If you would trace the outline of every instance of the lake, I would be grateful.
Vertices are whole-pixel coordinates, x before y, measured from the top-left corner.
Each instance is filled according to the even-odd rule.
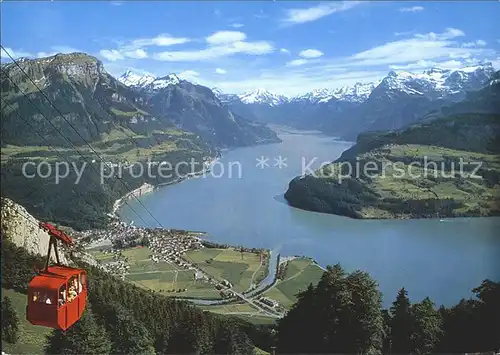
[[[395,299],[398,289],[405,286],[413,303],[428,296],[439,305],[453,305],[463,298],[472,296],[470,290],[480,284],[484,278],[500,281],[500,218],[423,219],[419,220],[356,220],[338,216],[304,211],[288,206],[283,196],[291,179],[302,173],[307,166],[314,168],[335,159],[354,143],[339,141],[315,132],[303,132],[280,128],[279,133],[282,143],[228,150],[206,175],[177,184],[162,187],[154,192],[140,197],[142,203],[164,227],[205,231],[214,242],[278,250],[282,256],[303,255],[310,256],[323,266],[339,263],[348,271],[359,269],[370,273],[377,281],[384,296],[384,306],[388,305]],[[134,221],[135,225],[157,227],[157,223],[137,201],[133,199],[127,203],[140,214],[145,223],[125,204],[119,212],[124,221]]]

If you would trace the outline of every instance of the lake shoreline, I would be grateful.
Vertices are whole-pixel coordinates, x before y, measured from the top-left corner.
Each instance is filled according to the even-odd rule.
[[[291,180],[301,174],[302,161],[315,162],[309,167],[314,171],[320,167],[322,162],[329,161],[342,154],[350,145],[325,136],[312,134],[303,135],[286,133],[281,135],[284,143],[235,149],[224,152],[219,163],[225,165],[238,160],[245,169],[245,179],[213,178],[207,173],[207,178],[191,180],[187,185],[179,184],[149,195],[142,202],[155,213],[168,209],[171,213],[162,215],[161,223],[166,226],[206,231],[208,240],[219,244],[240,245],[271,250],[278,249],[282,257],[294,255],[306,255],[312,257],[322,267],[339,263],[349,271],[364,270],[379,282],[385,305],[389,305],[401,287],[406,287],[415,299],[430,297],[440,304],[451,305],[468,296],[470,289],[486,278],[497,279],[500,275],[498,271],[498,260],[489,257],[492,251],[500,247],[500,241],[496,236],[496,229],[500,222],[497,217],[463,218],[446,219],[442,213],[439,219],[351,219],[332,214],[310,212],[295,208],[281,198],[277,201],[274,196],[283,196]],[[130,222],[135,219],[132,211],[124,207],[120,212],[123,221]],[[288,166],[281,169],[273,165],[273,159],[279,156],[287,158]],[[271,163],[264,169],[255,166],[257,157],[268,157]]]
[[[177,184],[182,182],[185,180],[198,177],[210,172],[212,166],[217,160],[220,156],[216,156],[204,163],[205,167],[200,170],[196,172],[189,173],[184,176],[178,177],[171,181],[162,183],[155,185],[145,183],[139,187],[129,192],[123,196],[117,199],[113,204],[112,212],[108,215],[112,218],[117,220],[121,220],[119,213],[119,209],[122,207],[126,200],[139,197],[145,194],[153,192],[162,187]],[[203,233],[205,232],[190,231],[196,233]]]

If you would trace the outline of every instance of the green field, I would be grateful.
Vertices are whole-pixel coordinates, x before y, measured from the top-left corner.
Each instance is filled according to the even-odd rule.
[[[272,287],[263,293],[263,296],[279,302],[281,306],[288,309],[295,303],[297,294],[307,288],[307,287],[311,282],[314,286],[319,281],[324,271],[319,266],[309,259],[299,258],[288,261],[286,272],[283,280],[278,281],[276,285]]]
[[[254,324],[272,324],[276,322],[276,318],[270,317],[262,313],[251,305],[247,303],[235,303],[231,304],[224,305],[204,306],[197,306],[200,308],[207,311],[218,314],[230,316],[235,316],[241,318]]]
[[[390,218],[405,217],[408,213],[394,209],[389,209],[382,201],[400,201],[402,206],[406,201],[445,200],[450,199],[461,206],[454,208],[450,212],[442,211],[444,217],[476,216],[488,216],[492,212],[498,211],[497,202],[500,196],[500,185],[489,183],[479,173],[471,174],[478,163],[484,169],[496,174],[500,169],[500,162],[497,155],[472,152],[433,146],[412,144],[386,146],[358,155],[359,160],[374,163],[378,168],[385,167],[374,176],[363,180],[363,185],[376,193],[381,197],[376,201],[367,201],[362,207],[360,211],[363,218]],[[341,169],[342,162],[327,165],[323,168],[324,174],[319,176],[328,179],[338,180],[338,173]],[[460,161],[464,162],[463,173],[460,169]],[[418,164],[412,166],[409,162]]]
[[[195,280],[195,271],[183,269],[174,264],[166,262],[153,262],[150,258],[151,252],[150,248],[131,248],[121,251],[121,257],[126,257],[129,267],[126,279],[142,287],[154,290],[169,296],[217,299],[221,297],[218,290],[205,280]],[[206,248],[187,252],[187,260],[196,262],[201,268],[218,279],[225,279],[232,283],[236,291],[245,291],[250,287],[251,281],[258,282],[267,276],[267,267],[261,266],[260,257],[257,253],[241,252],[230,249]],[[99,262],[107,263],[113,260],[112,254],[105,254],[98,250],[89,250]]]
[[[27,296],[21,293],[2,288],[2,292],[3,296],[8,296],[17,312],[20,322],[20,340],[15,344],[11,344],[2,340],[2,350],[8,354],[44,354],[43,349],[46,343],[46,336],[51,333],[51,329],[44,327],[31,325],[26,319],[26,312],[25,308],[27,303]]]
[[[188,259],[196,263],[200,268],[218,279],[225,279],[232,283],[235,291],[240,292],[248,290],[252,284],[257,284],[267,276],[267,267],[261,264],[261,257],[258,253],[242,252],[232,249],[227,249],[205,248],[200,250],[190,251],[186,253]],[[268,255],[262,257],[262,264],[265,261]]]
[[[133,162],[143,160],[150,157],[171,153],[171,152],[185,150],[177,146],[177,142],[191,138],[191,134],[175,129],[157,130],[152,132],[161,135],[167,135],[172,138],[153,146],[137,148],[137,140],[148,138],[146,136],[137,134],[130,130],[123,128],[110,130],[110,132],[101,134],[100,141],[93,144],[94,150],[104,159],[108,161],[125,161]],[[60,154],[69,160],[75,160],[81,158],[80,153],[91,157],[95,156],[93,152],[88,146],[79,146],[77,151],[71,148],[57,148],[57,153],[52,147],[44,146],[23,146],[7,145],[2,148],[1,157],[1,161],[5,162],[13,158],[34,160],[41,159],[49,161],[57,161],[61,159]],[[123,114],[136,114],[137,112]]]
[[[210,284],[201,280],[195,281],[195,272],[192,270],[185,270],[174,264],[163,261],[156,263],[149,258],[152,253],[148,247],[126,249],[121,251],[121,257],[127,258],[128,272],[125,279],[134,283],[138,286],[156,291],[167,296],[203,298],[220,298],[219,292]],[[112,254],[105,254],[98,250],[88,250],[97,259],[104,264],[113,260]],[[186,289],[186,291],[179,292],[177,291]]]

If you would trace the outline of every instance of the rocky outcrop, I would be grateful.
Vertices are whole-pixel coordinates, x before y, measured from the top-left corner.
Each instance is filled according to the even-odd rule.
[[[24,207],[7,198],[1,197],[1,217],[0,228],[2,240],[7,239],[16,245],[25,249],[30,253],[45,256],[48,250],[50,237],[45,231],[38,227],[39,221],[27,212]],[[73,265],[72,258],[77,258],[89,264],[94,265],[98,264],[92,256],[84,252],[68,248],[58,243],[58,250],[61,263],[68,265]],[[51,261],[56,261],[54,252],[52,250]]]

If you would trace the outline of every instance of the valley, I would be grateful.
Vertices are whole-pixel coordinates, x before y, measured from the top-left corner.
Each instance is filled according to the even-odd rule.
[[[117,79],[107,74],[99,60],[81,53],[57,55],[48,60],[20,61],[58,105],[59,92],[74,98],[61,116],[55,106],[39,113],[30,100],[41,102],[45,97],[10,64],[1,68],[11,75],[2,80],[2,100],[9,105],[1,114],[9,132],[2,142],[2,195],[24,205],[27,212],[65,227],[78,241],[78,254],[101,272],[159,297],[192,303],[196,308],[251,324],[274,326],[299,300],[298,295],[317,286],[333,261],[342,263],[348,272],[367,270],[378,280],[383,295],[393,296],[404,284],[417,299],[430,296],[440,304],[453,305],[485,277],[498,279],[498,261],[488,255],[500,250],[492,229],[498,225],[499,176],[498,151],[494,146],[499,132],[498,81],[488,66],[461,71],[425,72],[432,79],[392,73],[379,83],[361,84],[333,91],[321,90],[292,99],[274,95],[263,89],[240,96],[230,95],[182,80],[173,73],[160,78],[136,76],[130,71]],[[157,173],[162,163],[184,167],[171,176],[136,174],[139,166],[153,162]],[[41,165],[59,172],[61,161],[89,168],[48,177],[36,176]],[[351,176],[344,171],[346,164],[365,166],[374,162],[374,176]],[[241,167],[241,177],[214,173],[218,168],[235,164]],[[457,175],[453,168],[462,161],[482,164],[477,170],[466,165],[464,175]],[[53,128],[66,138],[64,143],[45,133]],[[414,166],[414,162],[437,164],[431,171]],[[397,164],[411,176],[398,177],[392,164]],[[60,130],[63,122],[75,124],[74,132]],[[422,94],[425,79],[434,83],[433,89]],[[352,125],[339,125],[339,121],[352,114]],[[35,351],[43,344],[36,336],[32,346]],[[198,168],[190,170],[186,160],[196,161]],[[304,163],[310,161],[311,174],[305,174]],[[441,282],[459,272],[461,279]],[[458,81],[462,90],[448,91]],[[387,308],[391,301],[385,297],[380,302]],[[422,178],[414,178],[413,174],[430,173]],[[24,119],[32,131],[21,128]],[[28,172],[33,178],[19,179]]]

